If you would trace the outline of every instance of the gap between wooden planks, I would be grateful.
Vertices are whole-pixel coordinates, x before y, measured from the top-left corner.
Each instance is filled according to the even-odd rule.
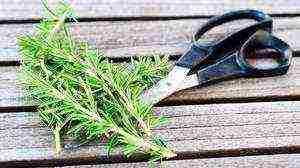
[[[271,2],[267,1],[249,1],[245,0],[235,1],[213,1],[205,0],[201,1],[195,0],[187,0],[183,1],[179,0],[163,0],[165,1],[157,0],[146,0],[142,1],[136,0],[118,0],[114,1],[108,0],[95,1],[85,0],[77,0],[74,4],[74,9],[80,18],[116,19],[126,18],[131,19],[153,17],[170,17],[174,18],[191,17],[207,17],[213,15],[218,15],[229,11],[241,9],[259,9],[271,14],[288,15],[296,15],[300,14],[299,1],[295,0]],[[37,0],[16,1],[6,0],[2,0],[0,4],[0,20],[10,20],[14,21],[25,20],[33,20],[40,19],[43,13],[41,2]],[[57,4],[58,0],[50,0],[50,6]]]
[[[164,136],[177,151],[178,157],[172,159],[184,159],[212,157],[250,155],[300,152],[300,102],[296,101],[288,101],[284,102],[271,102],[249,103],[227,104],[217,104],[190,106],[156,107],[154,111],[170,118],[172,122],[167,126],[154,130],[155,134]],[[66,138],[65,148],[60,156],[54,156],[53,140],[49,130],[41,125],[38,120],[38,116],[36,112],[21,112],[17,113],[0,113],[0,120],[1,124],[0,133],[0,152],[4,153],[0,157],[0,163],[12,166],[19,165],[45,165],[52,166],[64,164],[68,165],[81,164],[140,161],[136,158],[131,158],[127,160],[121,157],[118,152],[109,157],[107,156],[106,151],[102,143],[85,145],[79,148],[74,146],[70,139]]]
[[[105,54],[112,59],[123,61],[132,56],[141,55],[151,55],[152,53],[163,54],[174,56],[180,55],[189,47],[191,36],[207,19],[186,19],[182,20],[150,21],[116,21],[112,22],[108,21],[102,22],[79,22],[76,26],[72,26],[72,32],[75,38],[83,41],[87,41],[98,48],[103,49]],[[17,41],[17,37],[22,34],[28,34],[32,33],[34,24],[2,24],[0,27],[0,65],[16,65],[19,59]],[[293,18],[274,18],[274,26],[275,34],[289,43],[296,52],[300,50],[299,33],[300,35],[300,17]],[[214,29],[204,37],[211,40],[214,39],[218,39],[222,37],[246,26],[254,22],[242,21],[238,22],[229,23]]]
[[[300,165],[299,158],[300,160],[300,154],[280,154],[278,155],[265,155],[255,156],[233,157],[218,158],[200,159],[179,160],[171,161],[166,161],[161,164],[155,164],[156,167],[164,166],[172,168],[211,168],[215,167],[230,168],[274,168],[274,167],[279,168],[298,168]],[[90,165],[70,166],[60,167],[63,168],[147,168],[151,165],[146,162],[142,162],[138,163],[127,163],[100,165]]]

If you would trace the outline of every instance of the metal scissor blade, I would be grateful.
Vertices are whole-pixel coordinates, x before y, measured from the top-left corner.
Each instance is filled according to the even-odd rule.
[[[187,75],[190,70],[189,68],[179,67],[181,66],[175,66],[170,72],[166,78],[161,80],[153,87],[148,90],[144,91],[142,95],[142,100],[147,103],[154,104],[158,103],[158,102],[172,94],[177,91],[180,90],[182,84],[186,79]]]
[[[197,74],[191,74],[193,75],[186,76],[186,77],[183,82],[179,85],[176,91],[178,91],[189,88],[196,86],[198,86],[200,84]]]

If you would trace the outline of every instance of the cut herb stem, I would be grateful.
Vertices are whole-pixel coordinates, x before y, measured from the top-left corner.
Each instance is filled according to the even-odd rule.
[[[154,85],[156,79],[160,79],[166,76],[170,66],[166,57],[161,58],[155,54],[153,57],[141,57],[136,60],[132,59],[131,63],[127,64],[114,64],[108,61],[103,53],[98,50],[96,50],[85,42],[81,42],[73,39],[66,19],[75,19],[74,14],[70,6],[62,2],[56,9],[50,10],[46,1],[42,1],[48,14],[48,16],[35,28],[35,34],[19,37],[20,53],[22,57],[22,61],[20,79],[30,96],[34,98],[38,105],[41,121],[53,130],[56,152],[63,150],[61,146],[63,144],[62,137],[69,136],[83,144],[93,141],[99,141],[104,135],[107,139],[107,148],[110,153],[117,148],[122,148],[125,156],[129,156],[135,153],[140,152],[151,155],[151,161],[157,161],[176,156],[175,152],[168,146],[165,140],[161,137],[153,135],[152,129],[166,123],[167,119],[162,116],[157,116],[153,114],[152,105],[146,103],[141,100],[140,95],[144,90]]]

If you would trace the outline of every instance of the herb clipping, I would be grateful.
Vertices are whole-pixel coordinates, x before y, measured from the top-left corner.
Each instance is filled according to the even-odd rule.
[[[57,154],[62,150],[63,137],[71,137],[83,144],[93,141],[99,142],[101,138],[107,139],[106,146],[109,153],[112,153],[116,148],[121,148],[124,155],[128,157],[133,154],[141,152],[150,156],[150,161],[155,161],[176,156],[175,152],[169,147],[163,138],[153,135],[151,130],[161,125],[168,123],[167,118],[154,115],[152,105],[142,102],[140,98],[141,93],[146,89],[152,86],[156,80],[165,77],[168,72],[170,65],[166,57],[161,58],[155,54],[152,58],[140,56],[137,60],[131,59],[131,63],[125,64],[116,64],[109,61],[101,51],[95,49],[87,43],[76,41],[72,36],[69,27],[70,23],[66,23],[67,20],[76,21],[75,15],[71,5],[62,2],[53,10],[49,8],[47,1],[42,1],[44,5],[45,17],[35,28],[35,33],[32,35],[26,35],[18,38],[22,63],[21,66],[20,79],[29,96],[33,98],[37,104],[41,120],[53,131],[55,146]]]

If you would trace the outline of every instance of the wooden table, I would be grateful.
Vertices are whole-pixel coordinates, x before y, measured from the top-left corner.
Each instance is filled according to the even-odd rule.
[[[261,9],[274,16],[274,33],[281,38],[288,41],[294,50],[293,64],[288,74],[284,76],[255,79],[242,79],[223,82],[218,84],[198,89],[191,89],[174,94],[155,108],[156,111],[171,118],[172,123],[167,126],[154,130],[155,133],[164,136],[177,151],[177,157],[165,162],[166,167],[259,167],[263,168],[274,167],[300,167],[300,130],[300,57],[298,57],[300,49],[300,1],[296,0],[282,1],[247,1],[187,0],[183,1],[179,0],[114,0],[77,0],[75,8],[80,18],[78,24],[72,27],[72,31],[75,37],[81,40],[86,40],[105,51],[108,57],[117,62],[127,61],[130,56],[155,53],[168,54],[175,60],[188,47],[192,33],[211,16],[218,15],[228,11],[247,8]],[[25,96],[18,82],[16,75],[18,70],[19,60],[16,38],[19,34],[31,33],[35,24],[39,21],[42,12],[40,0],[1,0],[0,5],[0,151],[0,167],[70,166],[87,167],[148,167],[147,163],[139,158],[127,160],[116,154],[108,157],[104,148],[103,144],[92,144],[75,148],[70,148],[70,140],[66,140],[63,152],[57,157],[54,152],[53,139],[50,131],[40,123],[37,113],[32,102],[21,98]],[[209,33],[208,37],[217,38],[242,26],[236,25]],[[56,0],[50,2],[56,4]]]

